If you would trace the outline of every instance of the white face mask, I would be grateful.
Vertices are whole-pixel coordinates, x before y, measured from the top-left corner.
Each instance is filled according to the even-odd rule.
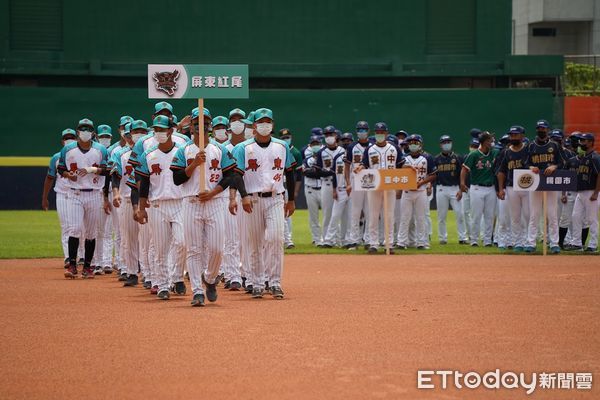
[[[326,144],[329,145],[334,145],[336,142],[336,137],[334,136],[327,136],[325,139]]]
[[[246,140],[250,139],[254,137],[254,132],[253,128],[245,128],[244,131],[244,137]]]
[[[452,143],[444,143],[441,145],[442,151],[446,152],[450,152],[452,148]]]
[[[421,150],[421,145],[417,144],[409,144],[409,151],[415,153]]]
[[[168,140],[168,136],[167,132],[156,132],[155,131],[154,136],[158,142],[159,143],[164,143]]]
[[[386,141],[386,134],[375,134],[375,138],[377,143],[382,143]]]
[[[109,147],[111,143],[111,139],[107,138],[102,138],[98,140],[100,144],[107,148]]]
[[[238,121],[231,122],[230,127],[232,132],[237,135],[241,134],[244,132],[245,124],[242,122],[238,120]]]
[[[262,136],[267,136],[272,133],[273,124],[269,123],[259,123],[258,125],[257,123],[256,129],[257,133]]]
[[[359,132],[358,131],[357,136],[359,140],[363,140],[368,138],[368,132]]]
[[[131,137],[132,137],[132,141],[135,143],[137,143],[137,142],[140,138],[144,136],[144,134],[140,133],[135,133],[137,134],[132,134]]]
[[[222,142],[226,140],[227,140],[228,136],[227,135],[226,129],[217,129],[213,131],[215,137],[218,141]]]
[[[86,131],[78,131],[78,135],[81,141],[85,142],[89,142],[91,140],[92,136],[92,132]]]
[[[68,139],[64,141],[64,144],[65,146],[75,142],[75,140],[73,139]]]
[[[319,145],[312,145],[313,146],[310,146],[311,149],[314,155],[315,154],[321,149],[321,146]]]

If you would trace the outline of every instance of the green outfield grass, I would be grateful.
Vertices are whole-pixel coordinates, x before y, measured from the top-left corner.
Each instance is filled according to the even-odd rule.
[[[50,157],[0,157],[0,167],[27,166],[42,166],[46,167],[49,165]]]
[[[0,258],[8,259],[13,258],[34,258],[63,257],[60,245],[60,229],[57,213],[53,211],[0,211]],[[454,216],[451,212],[448,219],[449,245],[439,245],[437,239],[437,230],[436,213],[432,210],[432,216],[434,220],[431,250],[419,250],[413,249],[402,251],[402,253],[453,254],[497,254],[502,253],[495,248],[474,248],[464,245],[458,245]],[[311,244],[311,238],[308,226],[308,212],[304,210],[297,210],[293,217],[293,240],[297,248],[285,251],[290,254],[344,254],[367,253],[362,249],[353,252],[343,249],[320,249]]]

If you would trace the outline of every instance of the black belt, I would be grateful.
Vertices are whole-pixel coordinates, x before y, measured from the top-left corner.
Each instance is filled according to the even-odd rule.
[[[272,192],[264,192],[262,193],[252,193],[252,195],[255,195],[262,198],[266,198],[273,197],[274,193]],[[282,193],[277,193],[274,195],[283,195],[283,191]]]
[[[485,185],[487,184],[471,184],[474,186],[490,187],[494,186],[493,184]]]
[[[317,190],[321,190],[321,187],[313,187],[307,186],[308,189]]]
[[[83,192],[91,192],[95,189],[79,189],[71,188],[71,190]]]
[[[438,186],[448,187],[459,186],[458,184],[454,185],[449,185],[439,184]]]

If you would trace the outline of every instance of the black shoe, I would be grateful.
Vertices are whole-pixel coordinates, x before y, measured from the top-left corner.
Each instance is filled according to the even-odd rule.
[[[194,307],[201,307],[205,305],[205,296],[202,294],[199,293],[194,295],[192,300],[191,305]]]
[[[265,286],[264,290],[267,291],[271,290],[270,289],[269,282],[267,281],[265,281]]]
[[[492,244],[485,244],[484,248],[485,247],[494,247],[494,245]]]
[[[247,285],[245,288],[245,292],[248,294],[252,294],[253,290],[253,285]]]
[[[368,250],[368,254],[376,254],[378,250],[377,249],[376,247],[369,247]]]
[[[418,246],[417,249],[420,250],[425,250],[425,246]]]
[[[203,273],[202,276],[202,280],[205,285],[206,289],[206,298],[211,302],[215,302],[217,299],[217,288],[216,290],[217,283],[212,284],[208,284],[205,279]]]
[[[263,289],[258,288],[254,288],[252,292],[252,298],[262,298],[263,296]]]
[[[280,286],[272,286],[270,290],[272,296],[276,299],[282,299],[284,298],[284,294]]]
[[[231,281],[229,280],[227,280],[224,285],[224,289],[230,289],[231,285]]]
[[[590,253],[594,253],[598,250],[595,248],[588,247],[586,248],[585,248],[584,252]]]
[[[242,285],[241,283],[242,288],[244,288],[245,290],[246,286],[246,282],[247,278],[246,277],[242,277]]]
[[[178,295],[185,295],[186,293],[186,287],[183,281],[180,282],[175,282],[174,287],[174,293],[176,293]]]
[[[162,290],[158,292],[157,297],[161,300],[169,300],[170,297],[169,292],[168,290]]]
[[[329,249],[333,247],[332,245],[328,244],[324,244],[320,247],[324,248]]]
[[[127,281],[128,278],[126,273],[123,273],[119,276],[118,281],[123,282]]]
[[[138,276],[136,275],[129,275],[127,280],[125,281],[124,286],[125,287],[132,287],[137,286],[138,282]]]
[[[152,288],[152,284],[151,281],[145,281],[143,284],[143,288],[146,289],[150,289]]]
[[[465,245],[469,243],[465,240],[459,240],[459,242],[457,242],[461,245]]]
[[[238,282],[234,282],[236,281],[232,282],[231,283],[229,289],[231,291],[239,291],[241,289],[242,285]]]

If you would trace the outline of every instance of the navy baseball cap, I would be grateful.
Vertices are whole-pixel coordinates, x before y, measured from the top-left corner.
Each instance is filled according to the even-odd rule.
[[[311,135],[322,136],[323,136],[323,129],[319,127],[315,127],[311,129]]]
[[[311,144],[317,142],[320,144],[322,143],[320,135],[311,135],[309,140],[309,144]]]
[[[408,135],[408,133],[404,130],[400,130],[396,132],[395,135],[397,137],[402,135],[405,139]]]
[[[525,130],[522,126],[516,125],[515,126],[511,126],[508,133],[509,135],[512,134],[525,134]]]
[[[342,134],[341,137],[342,140],[346,139],[353,140],[353,136],[352,133],[348,132],[346,132]]]
[[[377,131],[388,131],[388,127],[386,123],[384,122],[377,122],[374,127],[374,130]]]
[[[439,140],[440,143],[447,142],[452,142],[452,138],[448,135],[442,135]]]
[[[330,126],[326,126],[323,130],[323,134],[335,134],[336,132],[336,128],[332,125],[328,125]]]
[[[419,141],[417,142],[423,143],[423,140],[421,135],[416,134],[412,134],[406,138],[406,142],[415,141]]]
[[[393,144],[397,146],[399,145],[399,142],[397,137],[393,135],[388,135],[386,139],[387,141],[388,142]]]
[[[545,120],[538,120],[536,124],[536,128],[549,128],[549,123]]]
[[[585,132],[587,133],[582,133],[579,135],[579,139],[582,140],[589,140],[594,141],[595,139],[595,137],[593,133]]]
[[[560,139],[564,138],[564,134],[562,130],[560,129],[553,129],[550,134],[550,137],[553,138],[560,138]]]
[[[479,135],[483,132],[479,129],[477,128],[473,128],[470,130],[470,134],[472,138],[474,138],[478,139]]]
[[[367,121],[358,121],[356,125],[356,130],[357,132],[364,131],[368,131],[369,129],[369,125]]]
[[[337,129],[335,129],[335,132],[337,137],[341,137],[342,133],[341,130]]]
[[[479,140],[475,138],[473,138],[470,143],[470,145],[475,145],[479,146],[480,144]]]
[[[499,143],[503,144],[507,144],[508,143],[510,139],[508,134],[503,135],[500,139],[499,142]]]

